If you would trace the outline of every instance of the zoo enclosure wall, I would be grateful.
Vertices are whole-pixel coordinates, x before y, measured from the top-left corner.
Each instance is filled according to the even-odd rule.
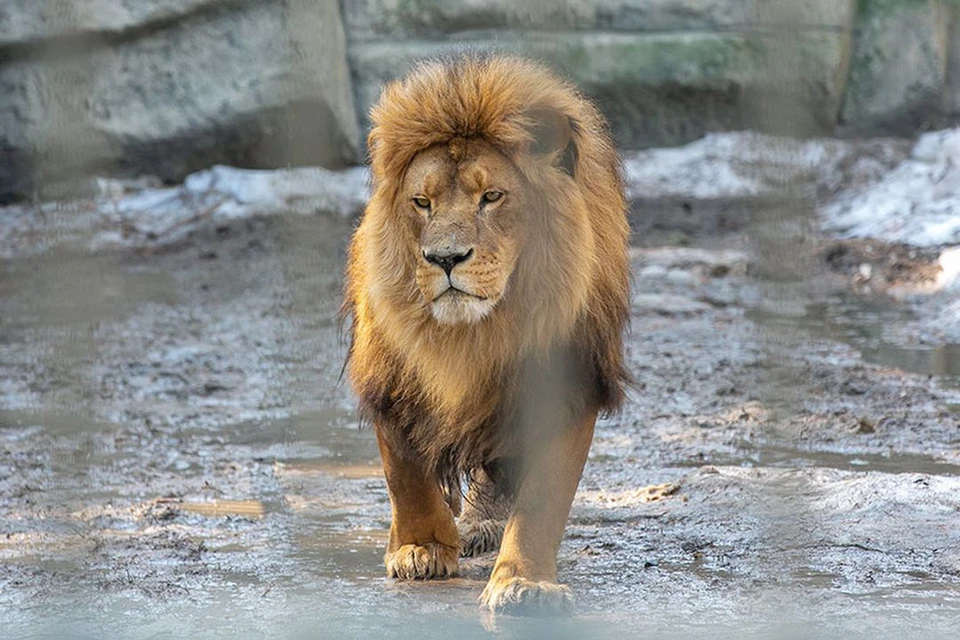
[[[298,165],[336,167],[363,162],[367,111],[384,83],[408,70],[418,59],[465,50],[516,52],[546,60],[599,101],[621,149],[683,144],[712,131],[749,129],[796,135],[907,135],[956,121],[960,110],[960,2],[954,0],[491,0],[487,2],[437,0],[93,0],[83,3],[9,0],[0,6],[0,201],[78,190],[77,177],[152,175],[169,182],[216,163],[265,168]]]

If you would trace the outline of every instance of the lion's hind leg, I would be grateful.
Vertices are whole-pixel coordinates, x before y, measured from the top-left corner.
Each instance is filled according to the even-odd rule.
[[[493,482],[482,469],[476,471],[471,479],[463,510],[458,523],[460,538],[460,557],[471,557],[499,549],[510,508],[510,503],[504,492]]]

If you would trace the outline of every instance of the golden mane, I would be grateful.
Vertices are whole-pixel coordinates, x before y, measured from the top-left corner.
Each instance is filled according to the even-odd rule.
[[[629,273],[626,255],[628,234],[619,160],[602,117],[590,101],[541,65],[509,56],[465,57],[452,61],[423,63],[405,79],[388,84],[371,113],[373,125],[369,140],[374,193],[349,248],[344,313],[352,319],[348,372],[366,417],[399,425],[405,446],[413,446],[442,475],[455,476],[509,453],[520,436],[509,425],[537,393],[538,380],[557,373],[577,391],[553,400],[572,414],[587,406],[608,411],[619,406],[628,377],[622,362],[622,333],[628,318]],[[484,139],[516,165],[532,194],[531,228],[503,299],[483,321],[466,325],[441,325],[431,317],[415,284],[414,271],[420,257],[416,237],[403,222],[398,194],[405,172],[418,153],[460,139]],[[555,120],[567,125],[569,144],[556,149],[541,144],[547,127]]]

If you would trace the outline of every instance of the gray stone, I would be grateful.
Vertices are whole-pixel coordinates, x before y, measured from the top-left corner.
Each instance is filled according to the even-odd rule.
[[[218,162],[260,168],[311,163],[335,168],[358,159],[358,131],[349,82],[343,29],[337,0],[267,0],[263,2],[172,0],[139,3],[101,0],[83,15],[45,14],[25,0],[3,7],[13,26],[0,46],[0,187],[0,198],[29,194],[62,179],[95,173],[119,175],[152,174],[169,181]]]
[[[499,0],[488,3],[441,0],[359,0],[346,8],[350,57],[357,102],[366,126],[365,112],[377,100],[382,84],[407,72],[418,59],[470,50],[505,50],[543,59],[575,82],[598,101],[611,123],[618,145],[627,148],[676,145],[691,141],[710,131],[755,128],[771,132],[807,135],[829,133],[835,124],[847,71],[854,7],[852,0],[807,0],[803,2],[712,0],[602,0],[522,3]]]
[[[851,66],[850,77],[841,120],[841,131],[855,135],[910,135],[939,123],[944,114],[944,87],[947,81],[950,20],[950,9],[944,0],[867,0],[863,3]]]
[[[948,73],[945,104],[945,109],[951,120],[955,122],[960,116],[960,5],[956,6],[954,12],[948,47]]]
[[[5,0],[0,6],[0,47],[15,45],[20,46],[38,45],[52,40],[117,35],[137,29],[144,29],[208,10],[239,3],[243,0],[85,0],[81,3],[70,3],[53,0]]]
[[[578,84],[589,95],[597,100],[611,124],[617,144],[624,148],[670,146],[690,142],[711,131],[756,128],[772,132],[805,135],[830,133],[839,109],[845,75],[849,36],[843,32],[809,31],[785,39],[775,34],[695,33],[634,34],[603,32],[548,34],[533,32],[522,38],[473,41],[432,41],[368,43],[351,47],[351,63],[358,105],[364,114],[376,100],[384,83],[407,72],[418,59],[469,50],[506,50],[542,59]]]
[[[849,29],[853,3],[846,0],[554,0],[536,2],[512,0],[352,0],[344,4],[344,17],[351,41],[416,38],[441,38],[486,32],[519,31],[597,30],[637,32],[730,31],[753,29]]]

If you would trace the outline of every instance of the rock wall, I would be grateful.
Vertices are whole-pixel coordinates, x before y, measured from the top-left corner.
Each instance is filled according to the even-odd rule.
[[[665,146],[687,142],[713,130],[756,128],[760,122],[796,133],[828,133],[835,124],[847,71],[851,34],[856,15],[856,0],[559,0],[551,2],[424,0],[357,0],[344,4],[351,66],[360,114],[374,101],[383,82],[406,71],[418,58],[470,49],[509,49],[544,59],[565,73],[599,101],[611,123],[618,142],[625,147]]]
[[[95,173],[156,175],[165,180],[177,180],[190,172],[217,162],[268,167],[295,164],[343,165],[358,160],[358,129],[347,65],[345,38],[338,0],[88,0],[82,4],[56,0],[6,0],[0,4],[0,197],[25,194],[72,176]]]
[[[960,58],[951,63],[951,49],[960,49],[960,32],[956,30],[957,1],[953,0],[865,0],[859,17],[857,35],[852,52],[851,72],[846,90],[846,98],[839,123],[841,130],[854,134],[910,135],[941,123],[944,117],[956,112],[958,105],[947,90],[950,76],[960,74]],[[953,77],[954,85],[960,79]]]
[[[749,129],[797,135],[907,135],[960,118],[960,0],[90,0],[74,4],[59,0],[6,0],[0,3],[0,200],[33,195],[74,176],[152,174],[170,182],[216,162],[259,168],[313,163],[330,168],[361,160],[368,112],[383,83],[405,72],[420,58],[472,50],[507,50],[541,58],[572,78],[600,103],[622,148],[681,145],[711,131]]]

